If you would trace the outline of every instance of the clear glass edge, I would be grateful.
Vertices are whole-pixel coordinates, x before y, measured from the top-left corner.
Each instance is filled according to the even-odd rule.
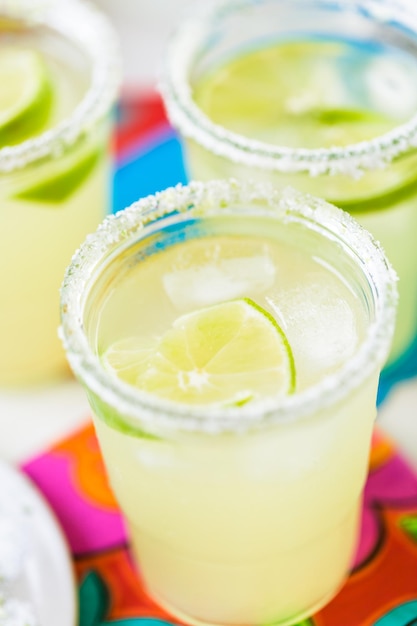
[[[288,188],[280,192],[267,183],[239,183],[233,179],[228,181],[193,182],[186,186],[179,185],[140,200],[129,207],[106,219],[95,233],[91,234],[74,256],[66,272],[61,291],[61,325],[59,333],[72,369],[83,385],[116,411],[129,424],[148,429],[150,433],[157,433],[163,428],[211,433],[244,431],[273,423],[289,421],[312,415],[322,408],[339,402],[382,366],[387,357],[394,329],[396,308],[398,298],[397,277],[378,242],[346,213],[321,200]],[[105,370],[89,345],[83,329],[83,312],[86,296],[86,289],[93,276],[119,247],[136,236],[151,221],[175,211],[189,211],[191,205],[206,214],[228,211],[224,205],[255,200],[267,201],[266,211],[277,213],[284,219],[301,219],[329,230],[360,256],[366,273],[372,281],[376,295],[376,318],[359,350],[338,372],[323,379],[320,383],[299,394],[283,398],[266,398],[241,407],[207,406],[190,407],[166,401],[131,387]]]

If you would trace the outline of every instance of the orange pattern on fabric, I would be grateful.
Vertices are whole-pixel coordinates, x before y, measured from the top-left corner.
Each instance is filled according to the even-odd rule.
[[[395,454],[395,449],[393,444],[390,439],[380,434],[376,429],[373,434],[372,443],[371,455],[370,456],[369,468],[371,471],[384,464]]]
[[[102,459],[99,447],[95,434],[93,424],[89,423],[86,427],[80,430],[76,435],[69,438],[58,444],[54,449],[54,453],[61,453],[66,456],[70,464],[71,470],[71,476],[78,491],[93,504],[97,504],[105,508],[110,511],[115,512],[119,510],[115,499],[109,486],[107,476]]]

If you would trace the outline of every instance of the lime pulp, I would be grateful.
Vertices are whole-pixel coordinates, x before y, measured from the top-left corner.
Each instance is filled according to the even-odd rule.
[[[172,401],[188,404],[203,404],[224,403],[239,406],[259,397],[287,395],[293,392],[295,387],[295,367],[291,349],[283,330],[269,313],[250,299],[244,298],[203,308],[181,316],[175,320],[171,328],[158,338],[129,337],[115,342],[102,354],[102,361],[106,369],[114,373],[122,380],[142,390]]]

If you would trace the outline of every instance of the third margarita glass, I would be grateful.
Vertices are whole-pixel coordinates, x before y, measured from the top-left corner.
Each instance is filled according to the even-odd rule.
[[[110,135],[113,109],[119,81],[119,56],[113,28],[101,13],[83,1],[63,2],[40,0],[11,2],[0,0],[0,201],[0,386],[18,385],[45,381],[66,372],[66,362],[57,334],[59,319],[59,288],[64,270],[74,251],[89,232],[95,229],[110,207],[111,191]]]

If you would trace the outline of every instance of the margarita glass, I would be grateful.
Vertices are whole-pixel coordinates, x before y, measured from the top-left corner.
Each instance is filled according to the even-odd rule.
[[[107,20],[90,5],[77,0],[73,2],[0,2],[0,82],[8,87],[0,95],[0,280],[1,294],[0,333],[0,385],[7,386],[37,382],[62,374],[66,368],[65,356],[57,336],[59,321],[59,289],[63,273],[75,249],[90,231],[94,230],[108,211],[110,200],[110,137],[112,113],[119,77],[118,51],[113,31]]]
[[[258,2],[222,0],[212,2],[184,17],[175,34],[168,52],[162,90],[170,119],[185,138],[185,150],[190,178],[203,180],[230,176],[268,180],[279,186],[290,185],[321,197],[353,214],[382,244],[399,276],[400,305],[390,360],[395,361],[411,345],[417,334],[417,249],[414,243],[417,232],[417,14],[410,5],[392,0],[263,0]]]
[[[269,185],[214,181],[170,189],[142,200],[105,221],[75,255],[63,282],[61,333],[71,366],[86,390],[93,411],[96,430],[112,486],[125,517],[135,555],[149,593],[173,614],[190,623],[233,624],[292,624],[313,612],[338,591],[348,571],[356,544],[362,492],[366,475],[380,369],[386,358],[393,331],[396,302],[396,278],[377,243],[349,215],[317,199],[288,189],[281,193]]]

